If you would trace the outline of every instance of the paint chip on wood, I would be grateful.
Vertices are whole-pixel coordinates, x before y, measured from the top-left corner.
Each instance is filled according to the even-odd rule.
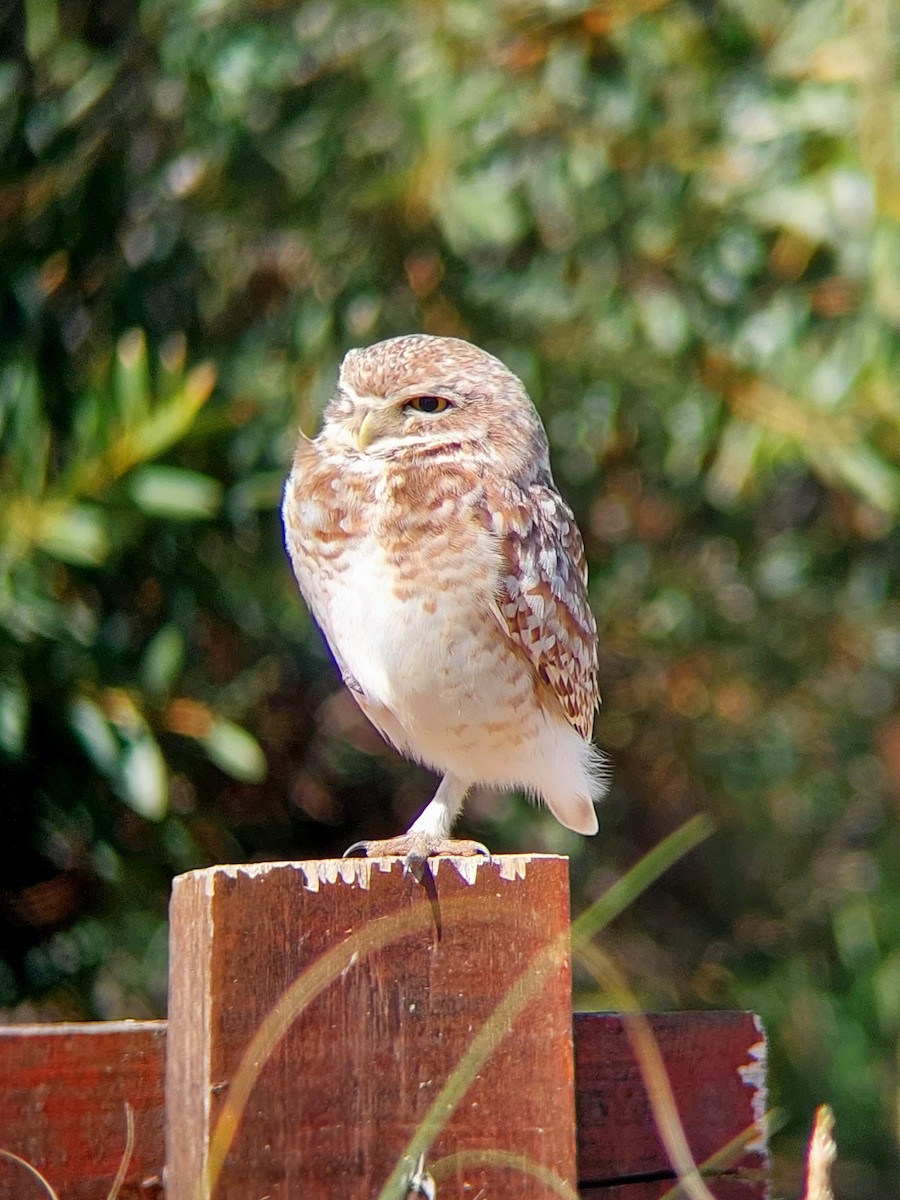
[[[760,1018],[754,1015],[754,1022],[760,1035],[760,1040],[748,1047],[749,1062],[738,1067],[738,1073],[742,1081],[753,1090],[751,1105],[754,1119],[760,1132],[758,1137],[747,1144],[748,1151],[761,1153],[766,1156],[768,1152],[765,1119],[768,1105],[767,1078],[767,1039]]]

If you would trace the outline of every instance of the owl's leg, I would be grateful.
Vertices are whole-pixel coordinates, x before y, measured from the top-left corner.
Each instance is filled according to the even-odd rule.
[[[468,788],[468,784],[448,771],[443,777],[432,799],[410,828],[409,834],[423,834],[443,842],[447,839],[451,828],[462,807]]]
[[[461,808],[469,785],[448,772],[443,778],[433,798],[410,828],[406,834],[386,840],[357,842],[346,850],[344,856],[390,857],[398,856],[404,858],[404,869],[412,872],[418,879],[422,878],[426,859],[436,855],[489,855],[489,851],[480,843],[468,840],[451,839],[448,835],[453,823]]]

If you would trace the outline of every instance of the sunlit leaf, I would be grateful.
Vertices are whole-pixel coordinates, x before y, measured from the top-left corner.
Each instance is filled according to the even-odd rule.
[[[900,512],[900,470],[877,454],[868,446],[860,442],[854,445],[832,445],[819,448],[817,454],[826,469],[831,471],[844,483],[878,507],[893,513]]]
[[[258,742],[249,732],[232,722],[222,718],[215,718],[212,727],[201,740],[208,757],[223,771],[242,782],[257,783],[264,779],[267,771],[266,757]]]
[[[109,553],[110,545],[106,515],[99,509],[87,504],[72,503],[67,505],[49,504],[41,516],[37,544],[50,555],[63,561],[79,565],[100,565]]]
[[[127,804],[136,812],[147,820],[158,821],[164,817],[168,806],[168,779],[164,759],[156,742],[146,731],[142,731],[137,737],[125,743],[121,753],[118,776],[117,789]]]
[[[205,519],[214,516],[221,505],[222,487],[215,479],[197,472],[176,467],[151,465],[141,468],[130,475],[129,490],[135,503],[141,510],[149,515],[179,520]]]

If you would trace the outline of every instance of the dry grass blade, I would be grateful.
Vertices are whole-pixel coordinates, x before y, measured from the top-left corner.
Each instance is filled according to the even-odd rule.
[[[106,1200],[117,1200],[128,1171],[134,1148],[135,1134],[135,1127],[133,1109],[127,1101],[125,1105],[126,1117],[126,1143],[118,1169]],[[0,1148],[0,1156],[26,1169],[41,1185],[46,1191],[51,1200],[59,1200],[59,1196],[46,1178],[31,1163],[10,1151]]]
[[[747,1148],[759,1139],[760,1133],[759,1124],[755,1121],[700,1164],[699,1171],[704,1178],[721,1174],[738,1162]],[[763,1169],[753,1171],[741,1171],[741,1181],[764,1183],[768,1177]],[[679,1181],[661,1196],[657,1200],[680,1200],[685,1190]],[[772,1129],[772,1121],[778,1119],[778,1110],[772,1110],[765,1115],[766,1130]]]
[[[488,1166],[511,1170],[540,1183],[549,1193],[563,1200],[577,1200],[578,1195],[568,1183],[555,1173],[544,1166],[522,1155],[508,1150],[486,1148],[481,1150],[457,1151],[438,1160],[431,1165],[430,1172],[438,1184],[443,1177],[450,1175],[453,1171],[469,1167]]]
[[[370,953],[392,941],[426,928],[432,920],[431,907],[423,902],[410,909],[369,922],[320,957],[297,978],[268,1013],[245,1049],[214,1127],[205,1168],[197,1184],[197,1200],[210,1200],[236,1135],[245,1108],[258,1075],[298,1015],[324,988]],[[404,1151],[379,1195],[384,1200],[400,1196],[410,1165],[426,1153],[483,1064],[505,1035],[516,1016],[535,997],[545,976],[568,951],[569,931],[562,940],[555,938],[538,953],[482,1027],[454,1069]],[[655,879],[708,836],[713,827],[706,817],[693,818],[647,854],[573,925],[571,932],[573,948],[597,934]],[[463,913],[474,922],[490,922],[503,907],[498,901],[473,907],[464,897],[443,903],[445,920],[457,919]],[[683,1150],[678,1160],[684,1167],[683,1175],[700,1178],[681,1131]],[[692,1200],[713,1200],[705,1189],[691,1192]],[[621,991],[628,999],[624,1007],[636,1007],[624,983]],[[581,954],[600,954],[591,947],[582,945]],[[671,1091],[669,1109],[678,1123]]]
[[[536,993],[542,979],[566,947],[569,933],[562,943],[556,938],[535,957],[476,1036],[439,1093],[381,1192],[378,1200],[392,1200],[402,1186],[410,1161],[415,1162],[431,1145],[488,1056],[492,1053],[515,1017]],[[591,953],[594,949],[584,943],[598,933],[667,869],[710,835],[714,824],[704,815],[698,815],[681,826],[648,853],[573,924],[570,935],[573,952]],[[700,1180],[681,1132],[685,1153],[680,1161],[688,1163]],[[713,1200],[707,1189],[692,1194],[692,1200]],[[636,1004],[623,983],[622,990]],[[647,1032],[655,1049],[655,1042],[648,1028]],[[660,1059],[660,1070],[666,1075]]]
[[[119,1193],[124,1182],[134,1149],[135,1131],[134,1113],[130,1103],[125,1102],[126,1122],[126,1143],[119,1166],[108,1196],[106,1200],[117,1200]]]
[[[637,863],[572,923],[571,936],[573,951],[599,933],[671,867],[698,846],[714,832],[714,822],[705,814],[698,814],[676,829],[644,855]]]
[[[517,1016],[538,994],[548,974],[559,969],[560,960],[566,957],[568,936],[567,930],[564,936],[556,937],[535,956],[520,977],[514,981],[504,997],[474,1037],[420,1123],[408,1145],[379,1194],[378,1200],[390,1200],[403,1194],[408,1174],[408,1163],[419,1161],[428,1151],[472,1083],[482,1066],[511,1029]],[[554,1177],[565,1190],[560,1194],[575,1200],[576,1194],[560,1177]]]
[[[627,1035],[638,1063],[659,1135],[673,1168],[678,1176],[680,1186],[692,1200],[715,1200],[702,1178],[687,1141],[683,1125],[680,1119],[668,1075],[655,1037],[635,998],[617,969],[606,955],[595,946],[583,945],[576,952],[580,961],[599,983],[611,993],[621,1009]]]
[[[374,920],[352,933],[318,959],[295,980],[269,1012],[249,1042],[231,1082],[227,1097],[216,1122],[210,1143],[206,1171],[198,1182],[197,1193],[201,1200],[208,1200],[213,1192],[258,1075],[298,1015],[320,992],[367,955],[390,942],[429,927],[433,919],[429,903],[422,902],[410,909]],[[456,919],[463,913],[475,922],[485,922],[496,918],[502,907],[499,901],[472,906],[466,897],[446,901],[443,906],[444,919]]]
[[[814,1125],[808,1149],[806,1190],[804,1200],[835,1200],[831,1182],[831,1169],[836,1159],[837,1149],[833,1135],[834,1119],[831,1109],[826,1105],[821,1105],[816,1109]]]
[[[59,1200],[58,1195],[48,1181],[37,1169],[24,1159],[10,1151],[4,1149],[0,1149],[0,1156],[9,1160],[26,1169],[45,1189],[51,1200]]]

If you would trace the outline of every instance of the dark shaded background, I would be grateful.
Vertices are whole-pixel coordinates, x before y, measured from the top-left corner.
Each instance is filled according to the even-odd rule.
[[[515,797],[474,796],[465,829],[495,847],[569,852],[578,909],[663,834],[699,809],[716,815],[720,832],[617,923],[608,940],[646,1007],[742,1006],[761,1012],[771,1033],[774,1100],[785,1109],[781,1192],[797,1194],[801,1139],[820,1100],[836,1107],[842,1198],[886,1197],[896,1180],[900,1045],[900,717],[899,708],[900,180],[897,123],[897,13],[889,0],[611,0],[598,4],[232,0],[0,0],[0,1008],[5,1021],[152,1015],[165,1007],[166,898],[172,873],[216,861],[334,855],[355,838],[399,831],[431,795],[431,776],[395,759],[354,709],[300,603],[282,549],[277,506],[298,423],[312,432],[345,348],[411,329],[465,336],[497,354],[525,378],[549,429],[557,478],[585,530],[601,637],[604,708],[597,731],[615,766],[598,838],[588,845]],[[580,1004],[603,1006],[584,981]]]

